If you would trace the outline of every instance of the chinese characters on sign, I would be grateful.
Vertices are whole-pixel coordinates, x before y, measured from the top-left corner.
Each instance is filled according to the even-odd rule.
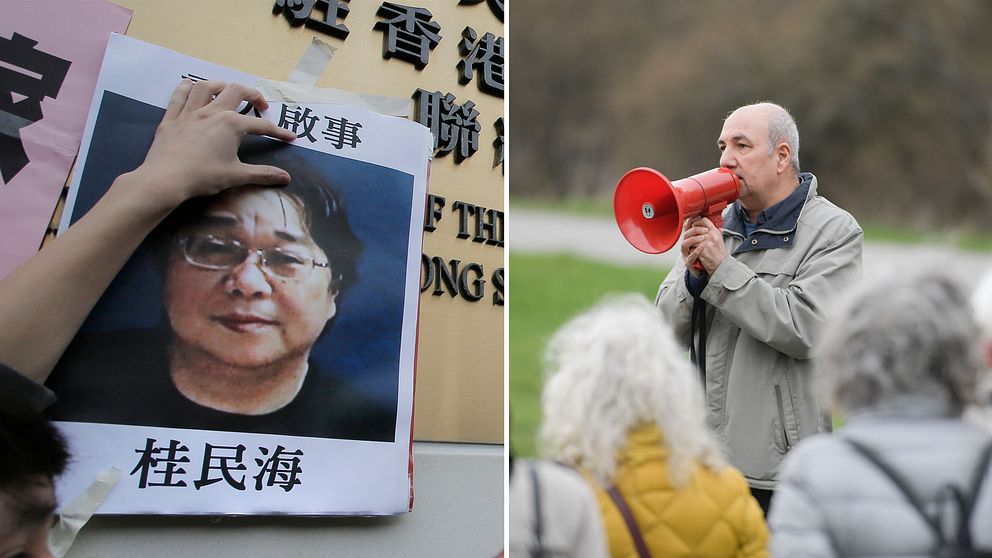
[[[412,64],[420,71],[429,64],[431,52],[442,39],[441,26],[428,9],[383,1],[375,13],[380,19],[372,28],[383,33],[382,56],[387,59],[395,58]],[[453,94],[430,93],[419,88],[413,95],[419,104],[414,120],[432,129],[438,156],[453,153],[456,165],[478,151],[478,138],[481,126],[477,121],[479,114],[471,100],[456,105]],[[463,30],[458,45],[461,58],[456,67],[458,84],[466,85],[476,79],[480,91],[500,98],[504,97],[504,72],[505,54],[504,39],[491,32],[480,33],[467,25]],[[283,13],[292,25],[304,25],[345,39],[350,31],[341,21],[350,13],[350,7],[340,0],[275,0],[272,13]],[[315,143],[314,130],[317,124],[316,115],[288,115],[286,122],[299,137]],[[332,134],[342,147],[349,144],[356,130],[341,123],[328,123],[328,130],[321,133]],[[489,8],[503,22],[503,1],[488,0]],[[496,150],[493,167],[503,163],[502,136],[501,131]],[[314,9],[324,9],[324,19],[314,19]],[[460,0],[462,5],[478,4],[483,0]],[[502,123],[494,123],[501,130]]]
[[[278,126],[296,133],[298,138],[305,138],[315,144],[317,140],[312,133],[314,128],[321,119],[308,106],[301,111],[299,106],[287,104],[282,106]],[[358,131],[363,125],[357,122],[351,122],[346,118],[333,118],[329,116],[322,116],[327,123],[326,128],[320,132],[326,141],[335,149],[346,147],[354,148],[362,142],[358,135]]]
[[[15,1],[0,2],[0,280],[36,253],[48,233],[55,234],[50,225],[82,138],[101,62],[111,32],[124,32],[130,20],[131,11],[106,1],[94,0],[85,2],[61,2],[39,8],[39,2]]]
[[[485,0],[487,2],[494,15],[498,18],[500,22],[504,22],[504,0]],[[474,5],[483,2],[483,0],[459,0],[459,5]]]
[[[433,134],[435,148],[440,156],[454,152],[455,161],[460,162],[478,151],[480,125],[476,120],[479,114],[471,100],[460,105],[454,102],[456,97],[450,92],[443,95],[438,91],[430,92],[418,88],[414,96],[417,105],[415,121],[429,128]]]
[[[301,476],[303,472],[301,464],[302,450],[288,451],[283,445],[277,445],[275,449],[259,446],[253,460],[254,466],[250,471],[244,462],[247,448],[244,444],[229,446],[204,443],[202,457],[195,455],[201,463],[199,477],[191,483],[195,490],[217,483],[222,482],[239,491],[248,490],[246,483],[250,472],[256,472],[250,478],[254,480],[254,491],[260,491],[272,487],[278,487],[289,493],[295,486],[302,484]],[[182,488],[189,486],[187,480],[192,472],[189,446],[172,438],[167,445],[159,445],[156,439],[146,438],[145,447],[133,450],[138,456],[136,464],[130,472],[130,476],[136,476],[137,488],[162,487]]]
[[[292,25],[299,25],[304,24],[308,27],[334,36],[343,39],[347,38],[350,31],[343,22],[338,23],[339,19],[344,20],[350,12],[349,5],[341,0],[276,0],[272,13],[278,14],[281,10]],[[324,14],[323,18],[316,19],[312,18],[314,9],[322,10]]]
[[[413,94],[415,109],[412,119],[431,130],[435,157],[453,154],[454,163],[459,165],[478,151],[482,126],[476,103],[468,98],[456,103],[456,92],[417,88]],[[430,55],[443,39],[442,26],[429,9],[390,2],[381,2],[374,13],[378,19],[371,29],[382,33],[382,57],[388,60],[394,59],[422,70],[430,63]],[[477,302],[491,295],[493,306],[503,306],[503,268],[489,272],[479,263],[422,254],[420,292],[438,296],[458,297],[469,302]],[[451,76],[463,87],[475,81],[481,93],[503,99],[505,86],[505,45],[503,36],[471,26],[464,26],[459,41],[448,46],[458,49],[458,61]],[[360,143],[361,123],[325,117],[294,105],[285,105],[278,124],[310,143],[323,143],[335,149],[353,148]],[[452,213],[457,213],[457,238],[486,246],[503,247],[504,211],[461,200],[449,204]],[[306,25],[316,30],[314,9],[325,9],[325,22],[342,22],[351,11],[341,2],[318,0],[276,0],[272,13],[283,13],[292,25]],[[423,228],[427,232],[435,232],[447,201],[443,196],[431,194]],[[492,167],[504,166],[504,120],[501,116],[492,122],[496,134]],[[468,6],[486,3],[494,15],[503,22],[503,0],[460,0],[459,5]],[[346,39],[347,31],[336,36]]]
[[[412,63],[421,70],[428,65],[430,51],[441,41],[440,25],[432,20],[433,16],[428,9],[405,6],[384,1],[376,14],[384,19],[376,23],[373,28],[384,32],[383,57],[388,58],[395,56]]]
[[[491,33],[487,33],[477,42],[478,33],[468,25],[463,31],[460,47],[464,57],[458,65],[460,70],[459,83],[464,85],[472,81],[474,69],[478,69],[481,74],[479,84],[480,89],[495,96],[503,97],[504,93],[504,42],[502,37],[497,38]]]
[[[503,117],[499,117],[494,124],[497,134],[496,138],[493,143],[495,149],[495,153],[493,166],[501,165],[502,166],[504,162],[504,124]]]
[[[30,161],[22,143],[20,135],[20,129],[43,119],[41,104],[44,98],[56,99],[72,62],[36,49],[37,41],[14,32],[10,39],[0,37],[0,111],[0,164],[0,175],[4,184],[9,183]]]

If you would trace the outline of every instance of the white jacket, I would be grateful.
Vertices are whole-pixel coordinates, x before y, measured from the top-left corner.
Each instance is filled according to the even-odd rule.
[[[823,434],[805,440],[787,456],[780,475],[778,488],[772,501],[769,523],[772,533],[772,556],[786,558],[871,557],[928,557],[937,539],[900,491],[873,464],[842,440],[848,438],[856,440],[872,449],[904,478],[927,507],[933,507],[937,493],[946,483],[955,483],[968,496],[979,455],[991,437],[988,432],[946,413],[947,406],[927,399],[906,398],[883,407],[857,413],[834,436]],[[992,549],[992,476],[982,484],[970,521],[972,541],[977,548]],[[944,533],[953,541],[957,522],[954,518]],[[991,465],[985,474],[992,475]]]

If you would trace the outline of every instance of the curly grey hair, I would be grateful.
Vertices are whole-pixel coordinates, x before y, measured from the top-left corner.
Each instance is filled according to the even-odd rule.
[[[977,329],[966,293],[948,276],[935,271],[891,277],[863,286],[848,299],[838,315],[829,321],[826,327],[818,365],[827,390],[838,408],[847,411],[877,406],[903,395],[919,395],[946,400],[957,414],[973,401],[981,368]]]
[[[592,309],[574,318],[557,331],[548,345],[546,357],[547,377],[542,397],[544,418],[540,434],[541,450],[545,456],[583,468],[601,483],[608,484],[614,479],[619,451],[627,446],[627,437],[631,430],[646,425],[656,425],[663,433],[665,445],[669,448],[668,470],[674,485],[679,486],[688,480],[696,463],[716,471],[726,465],[720,449],[705,422],[704,397],[698,376],[686,360],[669,327],[658,310],[640,294],[606,299]]]

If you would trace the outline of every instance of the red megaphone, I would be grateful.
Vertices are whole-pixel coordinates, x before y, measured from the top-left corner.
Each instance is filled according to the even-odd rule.
[[[627,241],[640,251],[651,254],[666,252],[674,246],[681,235],[685,220],[703,215],[709,217],[717,227],[723,227],[722,210],[739,197],[740,181],[733,171],[723,166],[673,182],[655,169],[640,167],[627,172],[618,183],[614,196],[614,215],[621,232]],[[701,269],[701,264],[697,261],[694,267]]]

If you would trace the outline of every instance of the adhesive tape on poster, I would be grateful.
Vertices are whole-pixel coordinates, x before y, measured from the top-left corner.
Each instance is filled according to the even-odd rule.
[[[331,88],[324,88],[267,80],[261,80],[254,85],[263,95],[266,100],[290,103],[324,103],[345,104],[359,107],[386,115],[407,118],[413,113],[413,100],[409,98],[362,94]]]
[[[413,109],[413,100],[409,98],[363,94],[331,88],[321,88],[314,85],[326,68],[336,49],[332,46],[314,37],[310,45],[286,82],[267,80],[260,80],[256,85],[266,100],[290,103],[325,103],[346,104],[359,107],[390,116],[409,117]]]
[[[336,47],[322,41],[315,37],[313,37],[311,44],[306,50],[297,65],[290,73],[288,80],[291,83],[311,86],[315,84],[322,74],[336,51]]]
[[[62,558],[69,550],[80,530],[89,520],[121,477],[121,471],[113,467],[99,473],[94,481],[84,493],[79,496],[63,509],[59,516],[59,520],[51,529],[49,535],[49,546],[52,553],[56,558]]]

